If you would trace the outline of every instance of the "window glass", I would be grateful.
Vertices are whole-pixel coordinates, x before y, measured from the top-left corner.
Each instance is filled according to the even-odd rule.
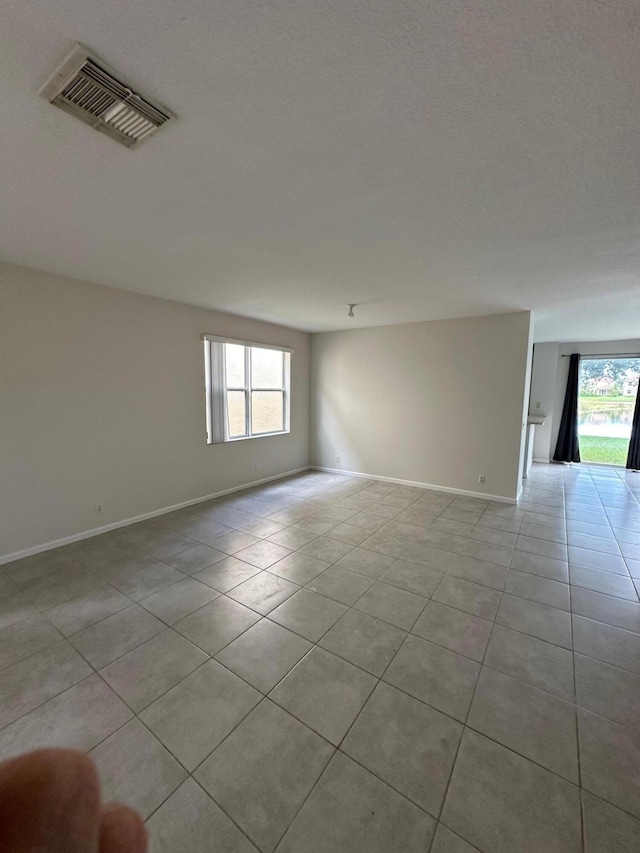
[[[246,396],[244,391],[227,391],[228,426],[229,437],[237,437],[246,435]]]
[[[282,351],[262,349],[254,347],[251,348],[251,371],[252,375],[251,380],[252,388],[256,389],[281,389],[283,386],[283,359],[284,355]]]
[[[284,429],[283,410],[283,392],[279,391],[254,391],[252,394],[252,433],[261,433],[282,431]]]
[[[245,347],[241,345],[229,344],[225,344],[226,383],[227,387],[236,388],[243,388],[245,385]]]

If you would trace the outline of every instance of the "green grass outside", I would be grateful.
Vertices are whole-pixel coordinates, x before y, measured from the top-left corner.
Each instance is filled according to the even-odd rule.
[[[597,436],[580,436],[579,441],[581,461],[589,463],[590,462],[609,464],[625,465],[628,451],[629,440],[624,438]]]
[[[579,394],[580,401],[584,401],[602,403],[617,403],[622,402],[627,403],[632,407],[635,403],[635,397],[633,396],[611,395],[613,396],[605,395],[593,395],[582,393]]]

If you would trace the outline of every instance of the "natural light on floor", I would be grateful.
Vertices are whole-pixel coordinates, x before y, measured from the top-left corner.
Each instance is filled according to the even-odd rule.
[[[640,373],[640,358],[581,358],[579,406],[579,434],[580,454],[583,462],[625,465],[628,449]]]

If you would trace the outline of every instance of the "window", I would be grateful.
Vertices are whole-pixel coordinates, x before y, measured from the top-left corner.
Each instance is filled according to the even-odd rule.
[[[290,364],[292,349],[274,347],[269,345],[226,339],[204,335],[206,394],[207,443],[210,444],[289,432],[290,390]]]

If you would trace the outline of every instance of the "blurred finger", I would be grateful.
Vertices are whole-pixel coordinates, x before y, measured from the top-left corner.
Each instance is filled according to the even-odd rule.
[[[49,749],[37,751],[0,764],[0,851],[37,851],[41,853],[96,853],[98,849],[98,834],[100,810],[100,791],[97,773],[90,759],[82,753],[70,750]]]
[[[108,804],[103,809],[100,828],[99,843],[99,853],[147,853],[147,835],[145,826],[139,814],[128,807],[118,804]]]

